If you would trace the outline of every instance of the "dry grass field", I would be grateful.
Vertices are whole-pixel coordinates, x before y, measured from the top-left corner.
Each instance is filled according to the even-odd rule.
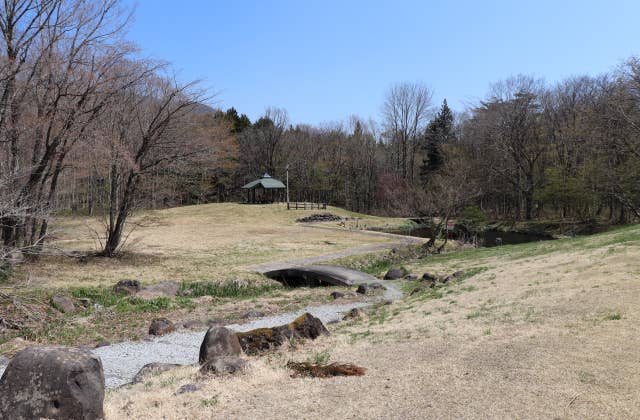
[[[251,277],[242,267],[261,263],[321,255],[360,246],[392,243],[394,239],[358,233],[364,227],[403,224],[405,220],[362,215],[331,207],[326,210],[288,210],[282,205],[246,205],[228,203],[190,206],[143,213],[134,218],[136,223],[127,240],[125,256],[117,259],[94,258],[83,264],[73,259],[56,256],[42,258],[40,263],[26,265],[13,277],[35,286],[52,287],[110,285],[123,278],[134,278],[146,283],[161,281],[219,281]],[[53,246],[66,251],[90,251],[98,249],[95,232],[102,230],[100,220],[93,218],[62,218],[55,221]],[[342,227],[338,222],[322,223],[335,228],[331,230],[306,227],[294,221],[299,218],[323,211],[350,218]]]
[[[425,271],[441,273],[464,269],[470,277],[434,290],[430,288],[387,306],[377,306],[366,319],[330,326],[331,336],[265,356],[249,358],[251,367],[241,376],[220,378],[200,377],[195,367],[187,367],[155,377],[142,384],[109,392],[105,401],[109,419],[306,418],[401,418],[640,418],[640,227],[635,226],[590,237],[456,252],[406,263],[406,268],[418,275]],[[288,360],[328,360],[355,363],[368,369],[365,376],[328,379],[292,378],[285,365]],[[194,393],[173,395],[178,386],[195,381],[203,387]],[[404,283],[405,290],[412,290],[418,283]]]

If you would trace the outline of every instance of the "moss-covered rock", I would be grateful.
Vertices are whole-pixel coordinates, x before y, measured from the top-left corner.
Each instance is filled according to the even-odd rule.
[[[247,354],[254,354],[270,350],[278,347],[292,339],[315,339],[321,335],[329,335],[328,331],[321,320],[306,312],[289,324],[270,328],[262,328],[253,330],[246,332],[236,333],[242,348]]]

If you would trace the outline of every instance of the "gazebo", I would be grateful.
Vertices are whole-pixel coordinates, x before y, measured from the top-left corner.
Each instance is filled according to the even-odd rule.
[[[258,203],[275,202],[280,197],[282,192],[286,189],[286,186],[280,181],[271,177],[268,173],[265,173],[262,178],[253,181],[241,187],[243,189],[247,190],[247,203]],[[256,195],[256,190],[261,190],[262,192]]]

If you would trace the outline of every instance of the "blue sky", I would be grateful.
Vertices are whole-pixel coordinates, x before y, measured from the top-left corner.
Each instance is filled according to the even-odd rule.
[[[202,79],[204,86],[217,93],[216,105],[225,109],[232,106],[254,120],[270,105],[287,109],[293,123],[318,123],[342,120],[353,114],[378,120],[385,92],[395,82],[425,82],[434,92],[434,103],[439,104],[445,96],[453,108],[460,111],[468,104],[484,97],[491,83],[519,73],[543,77],[551,83],[576,74],[597,74],[610,70],[631,55],[640,55],[640,1],[541,0],[535,1],[430,1],[266,0],[262,1],[210,0],[125,0],[138,7],[128,36],[142,48],[145,56],[171,61],[182,80]]]

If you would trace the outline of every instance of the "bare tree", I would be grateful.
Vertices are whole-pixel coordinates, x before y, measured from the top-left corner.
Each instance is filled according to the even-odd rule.
[[[405,179],[413,182],[416,168],[416,157],[419,147],[419,138],[432,113],[431,103],[432,93],[428,87],[422,84],[414,83],[401,83],[391,87],[387,93],[382,112],[387,136],[389,141],[392,145],[395,156],[395,169]]]
[[[141,179],[146,176],[154,169],[164,164],[182,159],[204,152],[200,149],[194,149],[185,136],[189,115],[202,99],[194,89],[194,84],[179,85],[172,79],[157,76],[154,72],[132,84],[124,91],[103,118],[102,124],[104,137],[111,146],[110,193],[105,243],[101,254],[110,257],[115,256],[122,244],[125,225],[133,209]]]

